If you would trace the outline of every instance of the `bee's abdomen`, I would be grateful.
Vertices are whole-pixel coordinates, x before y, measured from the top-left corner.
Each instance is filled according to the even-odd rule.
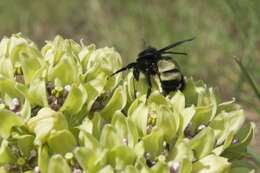
[[[159,69],[158,67],[161,82],[161,86],[164,92],[167,94],[172,91],[181,90],[183,90],[185,85],[184,78],[178,67],[178,66],[174,60],[169,59],[167,60],[163,60],[158,63]]]
[[[182,74],[178,74],[180,75],[174,79],[173,77],[171,80],[162,80],[161,78],[161,86],[164,92],[167,94],[172,91],[181,90],[183,90],[185,86],[185,83],[184,78]],[[173,74],[172,76],[174,76]]]

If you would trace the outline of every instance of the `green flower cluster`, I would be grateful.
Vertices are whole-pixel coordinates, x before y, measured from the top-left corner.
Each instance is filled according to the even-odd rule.
[[[244,159],[247,155],[247,147],[254,134],[254,123],[245,123],[245,117],[242,109],[233,101],[221,103],[220,99],[215,96],[213,90],[201,82],[196,83],[191,79],[187,79],[187,85],[184,91],[172,93],[166,97],[160,94],[160,86],[158,80],[154,79],[152,95],[146,100],[147,85],[142,78],[137,82],[133,80],[133,76],[131,72],[123,78],[121,74],[109,76],[123,66],[120,55],[112,48],[102,48],[96,49],[95,45],[86,46],[58,36],[52,41],[47,41],[40,51],[32,41],[17,33],[9,38],[3,38],[0,45],[0,173],[14,172],[39,173],[111,173],[115,172],[122,173],[225,173],[250,173],[255,172]]]

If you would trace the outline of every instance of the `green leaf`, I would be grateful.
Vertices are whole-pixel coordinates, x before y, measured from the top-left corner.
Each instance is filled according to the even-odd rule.
[[[234,167],[236,168],[232,168],[229,173],[255,173],[255,170],[253,169],[241,167]]]
[[[247,155],[247,147],[252,139],[255,133],[255,124],[251,123],[248,123],[248,124],[239,130],[236,135],[235,135],[233,139],[237,141],[237,143],[232,144],[224,151],[223,156],[227,157],[231,159],[240,159]]]

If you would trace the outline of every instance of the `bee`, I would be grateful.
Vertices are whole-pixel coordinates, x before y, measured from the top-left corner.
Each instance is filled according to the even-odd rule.
[[[148,86],[147,95],[147,99],[150,95],[152,86],[151,77],[157,75],[160,81],[162,90],[166,94],[172,91],[183,90],[185,86],[185,81],[184,76],[181,72],[179,66],[176,62],[171,55],[188,55],[182,52],[168,51],[168,50],[173,48],[181,44],[194,40],[194,38],[190,38],[192,39],[187,39],[176,42],[165,47],[160,49],[157,49],[153,47],[149,47],[139,53],[135,62],[130,63],[124,67],[111,74],[111,76],[115,75],[126,70],[133,69],[133,73],[134,79],[138,81],[141,73],[143,73],[147,82]]]

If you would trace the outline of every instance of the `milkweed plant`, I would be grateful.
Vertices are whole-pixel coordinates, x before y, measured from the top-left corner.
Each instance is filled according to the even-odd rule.
[[[111,74],[122,67],[122,60],[119,54],[112,48],[98,48],[93,44],[87,45],[57,36],[53,41],[49,41],[40,49],[30,40],[26,38],[21,34],[14,34],[10,38],[4,37],[0,43],[0,173],[114,173],[237,173],[255,173],[247,158],[247,148],[254,134],[254,124],[246,121],[243,109],[233,100],[223,103],[211,87],[200,81],[195,81],[191,78],[187,78],[185,90],[173,92],[166,96],[161,94],[160,83],[154,78],[153,83],[152,94],[146,99],[147,84],[142,76],[139,81],[135,81],[131,71],[127,72],[125,76],[119,74],[111,77]]]

